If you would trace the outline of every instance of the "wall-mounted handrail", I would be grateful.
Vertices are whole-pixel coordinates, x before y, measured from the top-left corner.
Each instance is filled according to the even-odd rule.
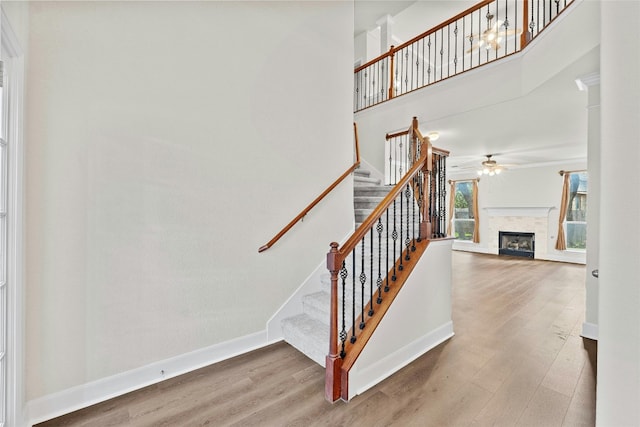
[[[356,158],[354,164],[350,167],[337,179],[305,208],[267,243],[259,248],[258,251],[260,253],[265,251],[271,247],[291,229],[295,224],[301,220],[325,197],[347,177],[359,167],[360,163],[360,157],[357,127],[356,123],[354,123],[355,147],[355,152]]]
[[[359,111],[467,71],[514,54],[521,51],[567,8],[574,0],[484,0],[479,3],[398,46],[391,46],[388,51],[354,69],[354,111]]]

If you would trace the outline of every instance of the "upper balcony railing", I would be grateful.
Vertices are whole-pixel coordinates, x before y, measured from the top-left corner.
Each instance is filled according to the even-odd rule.
[[[356,67],[354,77],[354,112],[359,111],[470,70],[521,51],[567,8],[574,0],[485,0],[435,27],[396,47],[392,46],[389,51],[363,65]]]

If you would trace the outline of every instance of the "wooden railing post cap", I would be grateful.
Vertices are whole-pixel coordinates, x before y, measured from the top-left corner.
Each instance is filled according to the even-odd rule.
[[[337,262],[336,262],[338,251],[339,244],[337,242],[334,242],[330,243],[331,250],[327,253],[327,269],[332,272],[336,272],[340,269],[337,266]]]

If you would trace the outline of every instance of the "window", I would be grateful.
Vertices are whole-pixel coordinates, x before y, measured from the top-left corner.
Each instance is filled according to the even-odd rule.
[[[567,249],[575,249],[582,250],[586,249],[586,231],[587,187],[588,181],[586,172],[571,173],[569,180],[569,199],[565,224],[566,243]]]
[[[472,241],[474,236],[475,218],[473,208],[473,181],[455,182],[455,207],[453,213],[453,236],[458,240]]]

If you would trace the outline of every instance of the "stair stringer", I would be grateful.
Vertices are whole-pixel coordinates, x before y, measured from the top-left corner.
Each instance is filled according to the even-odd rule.
[[[352,398],[380,382],[454,335],[451,304],[451,267],[452,239],[431,240],[425,252],[419,260],[405,283],[348,373],[348,399]]]

